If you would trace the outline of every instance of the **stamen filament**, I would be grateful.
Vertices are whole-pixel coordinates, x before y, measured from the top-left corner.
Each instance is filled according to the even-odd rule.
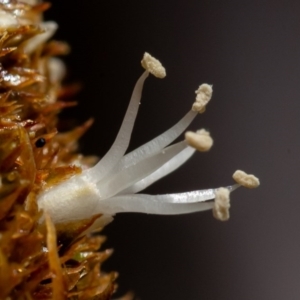
[[[102,200],[111,197],[145,177],[149,175],[158,169],[188,146],[184,140],[163,150],[159,153],[147,159],[141,161],[136,164],[132,165],[127,168],[122,170],[115,175],[113,175],[105,180],[101,181],[96,184],[100,194]]]
[[[161,167],[148,176],[142,179],[120,193],[121,194],[123,195],[128,194],[132,194],[137,193],[151,185],[153,183],[174,171],[182,165],[193,155],[196,150],[194,148],[188,147],[175,156]]]
[[[103,211],[108,214],[112,214],[113,215],[117,213],[128,212],[144,213],[151,214],[168,215],[189,213],[212,209],[213,207],[213,202],[207,202],[189,203],[184,205],[176,203],[159,201],[160,200],[155,200],[154,196],[143,194],[137,194],[133,195],[117,196],[105,201],[99,202],[97,206],[96,211]]]
[[[94,182],[95,180],[99,181],[112,169],[123,156],[127,149],[129,144],[132,131],[139,107],[144,82],[150,73],[146,70],[141,76],[137,82],[133,91],[130,102],[118,134],[113,144],[110,149],[102,159],[92,168],[87,171],[86,176]]]

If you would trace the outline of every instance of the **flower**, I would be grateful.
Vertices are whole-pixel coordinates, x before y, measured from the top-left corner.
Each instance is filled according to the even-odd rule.
[[[129,105],[119,132],[114,143],[106,155],[93,167],[61,183],[42,192],[38,197],[39,208],[45,210],[51,217],[54,223],[63,223],[90,218],[95,215],[102,214],[95,226],[101,226],[108,222],[116,213],[125,212],[137,212],[153,214],[181,214],[201,211],[210,209],[214,209],[214,216],[222,221],[229,218],[229,193],[239,187],[243,180],[239,180],[238,184],[218,189],[207,189],[175,194],[157,195],[137,194],[153,183],[176,169],[188,160],[196,150],[203,151],[208,151],[213,143],[209,133],[203,129],[196,132],[187,132],[183,141],[170,145],[173,141],[183,133],[199,112],[203,113],[212,95],[212,86],[207,84],[200,85],[196,92],[196,99],[190,111],[175,125],[157,137],[133,151],[125,155],[139,107],[144,82],[150,73],[159,78],[163,78],[166,74],[165,70],[159,61],[146,52],[141,64],[146,70],[138,80],[133,91]],[[239,173],[240,177],[248,175]],[[216,202],[210,201],[216,198]]]

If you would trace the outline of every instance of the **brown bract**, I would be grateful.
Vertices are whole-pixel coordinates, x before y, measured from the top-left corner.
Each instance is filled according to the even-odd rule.
[[[50,80],[49,67],[52,56],[68,52],[68,46],[63,43],[53,41],[39,46],[29,54],[24,50],[32,38],[43,32],[39,25],[42,19],[41,13],[50,5],[46,3],[41,3],[34,6],[18,1],[11,0],[0,3],[0,10],[10,14],[17,11],[20,19],[19,26],[0,29],[0,299],[100,299],[104,300],[110,298],[115,289],[115,273],[106,274],[101,271],[101,264],[112,252],[108,250],[99,252],[100,247],[105,240],[101,237],[80,236],[95,220],[98,216],[93,219],[70,224],[60,224],[60,228],[56,228],[47,214],[45,224],[39,225],[41,214],[38,210],[36,199],[38,192],[57,184],[73,175],[81,172],[82,167],[86,167],[95,160],[84,157],[77,153],[77,141],[92,124],[92,120],[68,132],[58,133],[59,121],[57,115],[63,108],[75,105],[73,101],[66,100],[77,87],[62,87],[60,81]]]

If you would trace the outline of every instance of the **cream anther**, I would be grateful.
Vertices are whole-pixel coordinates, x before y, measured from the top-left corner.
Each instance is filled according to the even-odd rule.
[[[203,84],[199,86],[198,90],[195,91],[196,95],[197,95],[194,103],[192,107],[192,110],[197,112],[202,113],[205,111],[205,108],[208,103],[210,100],[211,99],[213,90],[212,89],[212,85],[207,84]]]
[[[195,132],[189,131],[185,133],[185,139],[189,146],[190,146],[201,152],[204,152],[209,151],[213,144],[213,140],[211,137],[209,132],[204,129],[202,129]]]
[[[166,71],[164,67],[162,65],[159,60],[156,59],[152,56],[149,53],[145,52],[143,58],[141,62],[143,68],[145,69],[156,77],[159,78],[164,78],[166,75]]]
[[[217,219],[221,221],[225,221],[229,219],[230,197],[229,199],[229,195],[230,193],[229,190],[226,188],[222,188],[221,186],[215,193],[215,198],[213,210],[213,216]]]
[[[257,188],[260,184],[260,182],[258,178],[251,174],[248,174],[243,171],[239,170],[236,170],[232,177],[235,181],[239,184],[247,188],[253,189],[251,188]]]

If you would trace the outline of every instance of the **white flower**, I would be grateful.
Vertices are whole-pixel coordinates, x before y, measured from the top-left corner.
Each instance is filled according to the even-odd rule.
[[[44,191],[39,195],[38,202],[39,208],[46,210],[56,224],[89,218],[94,215],[102,213],[101,222],[107,222],[114,214],[122,212],[139,212],[153,214],[182,214],[212,209],[214,205],[213,199],[218,195],[218,189],[198,190],[184,193],[160,195],[155,196],[138,193],[153,183],[176,169],[189,159],[197,148],[201,151],[208,151],[213,142],[207,131],[201,130],[196,133],[188,132],[185,140],[169,146],[177,137],[183,133],[199,112],[203,112],[205,106],[211,98],[212,90],[210,85],[204,84],[196,91],[197,97],[192,109],[175,125],[157,137],[133,151],[125,155],[130,139],[134,123],[138,110],[144,82],[150,73],[156,73],[159,69],[159,77],[165,72],[160,62],[149,55],[145,54],[142,64],[146,69],[135,85],[129,105],[119,132],[113,145],[106,155],[93,167],[56,186]],[[226,188],[228,199],[226,209],[229,209],[229,192],[237,188],[238,184]],[[218,201],[217,205],[222,206],[222,202]],[[198,107],[197,112],[194,108]]]

